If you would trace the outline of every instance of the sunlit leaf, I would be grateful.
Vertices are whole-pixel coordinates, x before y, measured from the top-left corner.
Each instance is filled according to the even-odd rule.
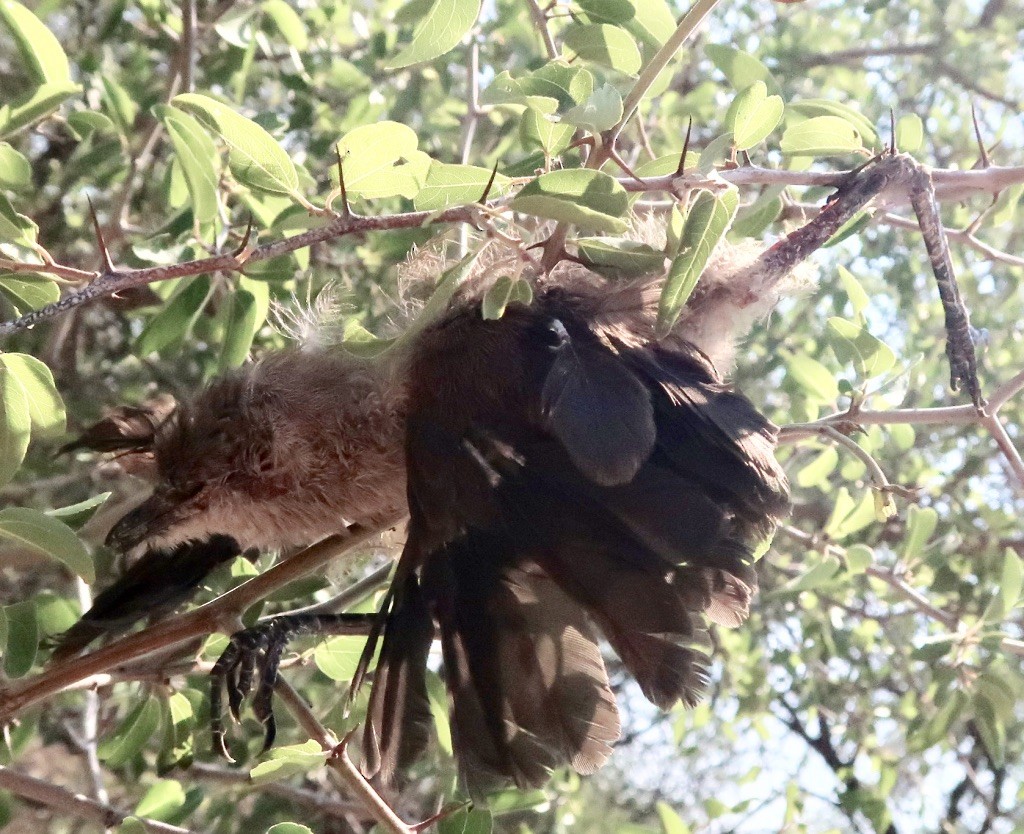
[[[61,44],[48,28],[25,6],[12,0],[0,0],[0,18],[11,33],[19,50],[23,64],[40,84],[67,82],[71,81],[69,62]]]
[[[636,44],[627,32],[620,28],[605,24],[577,24],[567,29],[563,36],[563,44],[570,58],[574,56],[581,59],[604,65],[628,75],[635,75],[641,67],[642,59]]]
[[[299,186],[298,174],[289,156],[265,129],[215,99],[200,94],[184,93],[171,100],[172,105],[192,114],[208,129],[220,136],[230,149],[229,159],[232,171],[240,181],[254,188],[277,194],[296,194]]]
[[[426,14],[419,22],[414,32],[412,41],[389,62],[388,69],[398,69],[439,57],[454,48],[471,29],[480,12],[481,4],[480,0],[435,0]]]
[[[615,179],[602,172],[583,169],[565,169],[544,174],[524,186],[512,201],[513,209],[527,214],[576,224],[584,228],[605,232],[620,233],[626,231],[627,225],[621,218],[628,208],[628,194]]]
[[[47,366],[32,356],[16,353],[0,354],[0,363],[21,385],[29,411],[32,434],[37,437],[48,438],[61,435],[65,431],[66,415],[63,402],[56,389],[52,372]]]
[[[667,332],[673,326],[686,303],[714,250],[729,228],[736,213],[739,199],[737,190],[731,188],[719,194],[703,191],[698,196],[686,216],[678,247],[678,253],[673,260],[666,277],[659,302],[658,325],[662,332]]]
[[[849,121],[835,116],[818,116],[799,123],[786,129],[781,139],[780,146],[783,153],[789,155],[821,156],[856,152],[864,149],[861,135]]]

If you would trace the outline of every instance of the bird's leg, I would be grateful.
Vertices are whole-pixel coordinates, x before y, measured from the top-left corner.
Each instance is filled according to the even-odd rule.
[[[226,689],[231,714],[237,722],[244,701],[252,692],[255,677],[256,687],[252,710],[265,727],[264,751],[272,746],[276,733],[276,721],[273,713],[272,698],[282,655],[289,642],[299,636],[313,634],[320,636],[355,635],[364,636],[371,630],[376,614],[342,613],[338,614],[303,614],[278,616],[232,635],[230,643],[213,668],[210,681],[211,731],[214,750],[230,761],[222,718],[222,697]]]
[[[757,290],[761,293],[770,289],[799,263],[824,244],[878,194],[890,188],[901,188],[907,191],[918,220],[932,266],[944,310],[947,335],[947,354],[951,367],[951,387],[955,390],[964,384],[976,408],[983,411],[985,404],[978,378],[974,343],[970,328],[968,312],[960,296],[950,258],[948,242],[940,217],[931,177],[927,169],[908,155],[887,151],[851,173],[812,220],[779,241],[759,256],[752,268],[758,277]]]

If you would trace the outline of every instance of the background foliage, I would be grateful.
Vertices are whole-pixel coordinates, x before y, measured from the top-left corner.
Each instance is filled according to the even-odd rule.
[[[658,714],[613,666],[628,722],[612,764],[590,780],[559,772],[545,791],[495,796],[490,812],[458,813],[440,826],[448,831],[726,831],[1010,832],[1024,830],[1020,590],[1024,485],[982,424],[927,410],[963,403],[949,394],[940,309],[923,246],[908,211],[895,207],[816,255],[820,281],[784,303],[742,346],[737,383],[780,424],[806,423],[845,410],[854,391],[872,413],[903,408],[902,416],[873,418],[854,439],[897,486],[894,516],[881,512],[865,456],[826,438],[793,433],[782,454],[794,483],[795,511],[761,567],[762,590],[750,621],[735,631],[718,630],[711,697],[696,710]],[[335,146],[340,141],[353,209],[374,216],[474,201],[496,165],[494,197],[515,190],[540,169],[574,169],[570,186],[519,198],[520,234],[537,236],[536,216],[581,221],[591,235],[617,234],[625,207],[569,194],[580,182],[581,151],[571,141],[615,126],[638,72],[671,34],[682,10],[662,0],[491,1],[443,2],[44,0],[24,6],[0,0],[0,309],[8,319],[58,298],[59,284],[15,267],[51,256],[67,279],[96,268],[100,250],[88,213],[93,201],[114,263],[135,268],[180,263],[239,246],[249,217],[261,244],[326,222],[311,213],[337,185]],[[52,454],[66,432],[95,420],[107,406],[189,391],[219,372],[288,340],[266,321],[271,304],[302,305],[327,284],[340,284],[347,305],[338,318],[352,339],[383,332],[395,308],[396,266],[415,245],[440,234],[457,243],[475,240],[465,226],[428,227],[343,236],[245,267],[152,284],[85,307],[6,340],[0,358],[0,555],[4,686],[37,673],[46,660],[45,638],[66,628],[112,569],[112,557],[95,543],[121,505],[88,500],[126,487],[115,468]],[[969,116],[974,103],[995,164],[1021,165],[1021,3],[1016,0],[815,0],[801,5],[724,0],[649,90],[616,146],[639,176],[671,174],[692,118],[691,161],[703,174],[732,162],[795,171],[847,171],[887,143],[890,107],[898,115],[900,146],[933,167],[969,169],[980,159]],[[258,831],[293,820],[322,832],[369,830],[368,814],[328,780],[319,747],[283,715],[282,750],[269,762],[256,758],[262,734],[251,720],[235,733],[236,770],[210,757],[204,672],[216,654],[216,638],[195,663],[166,660],[93,681],[99,688],[62,693],[19,713],[0,746],[0,824],[16,832],[88,830],[120,820],[67,802],[43,810],[9,774],[29,774],[130,814],[193,831]],[[972,322],[989,334],[982,375],[987,394],[1024,369],[1024,295],[1021,291],[1020,185],[943,205]],[[344,638],[311,647],[287,674],[327,726],[340,733],[358,719],[340,712],[358,641]],[[764,184],[742,185],[732,239],[771,240],[817,210],[828,189]],[[393,801],[408,820],[458,796],[443,742]],[[332,593],[322,579],[284,587],[249,615],[284,610]],[[204,600],[236,584],[256,569],[242,560],[212,579]],[[1001,409],[1010,441],[1018,438],[1022,406],[1012,399]],[[634,208],[666,212],[670,194],[644,193]],[[852,353],[841,335],[870,332]],[[611,162],[603,170],[624,182],[630,177]]]

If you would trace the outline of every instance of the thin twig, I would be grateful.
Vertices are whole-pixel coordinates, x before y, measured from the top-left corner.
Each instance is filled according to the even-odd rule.
[[[26,800],[43,805],[59,813],[95,823],[108,829],[119,825],[132,814],[109,805],[87,797],[46,781],[15,771],[0,764],[0,787]],[[194,834],[190,829],[147,818],[139,818],[146,830],[158,834]]]

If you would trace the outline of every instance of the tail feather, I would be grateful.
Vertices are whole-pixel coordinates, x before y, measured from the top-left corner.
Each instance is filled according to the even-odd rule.
[[[386,619],[384,637],[375,673],[375,684],[371,693],[364,733],[364,772],[369,776],[379,775],[386,783],[393,781],[395,774],[414,762],[426,747],[433,720],[430,708],[425,677],[427,660],[434,633],[433,622],[415,577],[408,577],[397,594]]]
[[[447,683],[452,701],[453,741],[467,785],[476,795],[509,779],[522,787],[541,785],[555,767],[568,763],[583,774],[595,771],[607,760],[619,731],[618,715],[593,629],[580,606],[567,597],[536,564],[528,560],[513,564],[502,560],[514,541],[506,537],[473,534],[432,557],[423,574],[427,594],[433,599],[441,633]]]

